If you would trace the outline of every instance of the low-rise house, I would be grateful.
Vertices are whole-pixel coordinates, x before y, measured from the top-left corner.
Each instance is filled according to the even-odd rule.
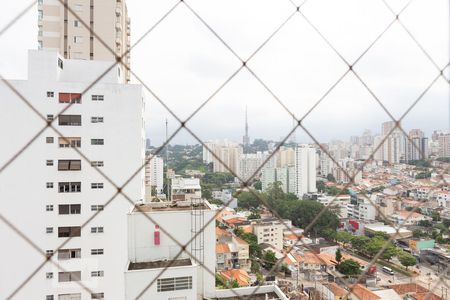
[[[404,226],[413,225],[417,225],[420,221],[424,221],[426,220],[431,221],[432,219],[431,217],[423,215],[419,213],[410,211],[402,210],[404,211],[399,211],[393,214],[388,217],[392,222],[394,222],[399,225],[406,225]]]
[[[229,269],[231,270],[226,270],[218,272],[218,276],[223,280],[229,284],[232,285],[234,281],[238,284],[239,287],[245,287],[250,285],[250,277],[248,273],[245,270],[241,269]]]
[[[441,297],[433,293],[430,294],[430,291],[426,288],[416,283],[406,283],[402,284],[399,284],[391,285],[388,287],[396,291],[400,296],[404,297],[409,296],[414,298],[412,299],[421,300],[444,300]]]

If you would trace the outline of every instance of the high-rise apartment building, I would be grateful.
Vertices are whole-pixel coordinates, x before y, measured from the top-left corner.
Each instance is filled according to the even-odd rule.
[[[110,66],[110,62],[75,60],[66,60],[54,51],[30,51],[28,80],[9,81],[45,119],[41,118],[4,84],[0,85],[0,111],[8,113],[2,114],[0,134],[6,142],[0,148],[0,165],[2,166],[32,139],[31,144],[17,157],[11,165],[0,173],[0,209],[4,217],[10,220],[48,256],[62,268],[47,262],[35,274],[31,273],[46,261],[46,257],[31,247],[7,226],[0,226],[0,235],[4,245],[0,259],[0,298],[5,299],[32,274],[28,281],[14,297],[18,299],[125,299],[124,269],[128,262],[127,249],[127,214],[130,210],[130,204],[111,182],[120,186],[130,180],[122,190],[132,202],[143,199],[144,177],[143,170],[145,137],[143,119],[144,100],[141,86],[120,84],[121,80],[115,67],[86,92],[86,87]],[[62,136],[50,128],[46,129],[32,141],[34,135],[54,119],[52,124]],[[105,174],[109,179],[102,176],[99,171]]]
[[[214,172],[230,172],[230,169],[233,173],[238,174],[239,172],[239,161],[242,154],[243,150],[242,146],[236,143],[231,142],[224,140],[226,141],[219,141],[209,142],[205,143],[206,147],[203,147],[203,161],[208,164],[212,163]]]
[[[39,0],[38,5],[38,49],[58,50],[64,58],[72,59],[116,61],[116,56],[121,57],[126,66],[130,67],[130,23],[125,0],[98,1],[90,0]],[[124,65],[117,71],[123,73],[124,82],[128,82],[130,78],[130,72]]]
[[[295,157],[295,164],[296,186],[296,195],[301,199],[305,193],[313,193],[317,192],[316,183],[316,148],[309,145],[300,145],[296,148]]]
[[[448,132],[447,134],[443,134],[438,137],[439,151],[438,155],[440,156],[438,157],[450,157],[450,135]]]

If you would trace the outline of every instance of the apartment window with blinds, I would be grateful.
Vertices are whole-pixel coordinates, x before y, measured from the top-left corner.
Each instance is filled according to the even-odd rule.
[[[67,147],[77,148],[81,147],[81,138],[79,137],[59,137],[58,139],[59,147],[62,148],[69,148]]]
[[[172,291],[181,290],[192,289],[192,277],[190,276],[185,276],[187,277],[166,278],[157,280],[157,291],[160,292]]]
[[[67,171],[71,170],[73,171],[77,171],[81,170],[81,160],[58,160],[58,170],[61,171]]]
[[[104,95],[92,95],[91,97],[92,101],[104,101]]]
[[[81,300],[81,293],[73,293],[69,294],[59,294],[58,296],[58,300]]]
[[[102,167],[104,166],[104,162],[102,161],[92,161],[91,164],[92,167]]]
[[[60,182],[58,183],[59,193],[72,193],[81,192],[81,182]]]
[[[81,227],[79,226],[73,226],[71,227],[58,227],[58,237],[80,237],[81,235]]]
[[[58,210],[60,215],[73,214],[80,214],[81,212],[81,204],[64,204],[58,206]]]
[[[81,126],[82,122],[81,119],[81,115],[60,115],[58,119],[59,125],[62,126]]]
[[[78,93],[59,93],[59,103],[73,103],[80,104],[81,102],[82,94]]]
[[[71,272],[59,272],[58,275],[58,281],[61,282],[80,281],[81,279],[81,271],[75,271]]]
[[[65,260],[81,258],[81,250],[80,248],[77,248],[73,249],[62,249],[58,251],[58,260]]]
[[[104,139],[91,139],[91,145],[104,145]]]

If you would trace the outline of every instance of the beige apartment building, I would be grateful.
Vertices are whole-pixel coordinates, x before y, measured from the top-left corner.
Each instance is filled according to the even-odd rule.
[[[72,59],[116,61],[116,56],[121,57],[126,66],[130,67],[130,20],[128,16],[125,0],[38,0],[38,49],[57,50],[64,58]],[[123,65],[118,72],[123,72],[119,76],[127,83],[130,79],[130,71]]]

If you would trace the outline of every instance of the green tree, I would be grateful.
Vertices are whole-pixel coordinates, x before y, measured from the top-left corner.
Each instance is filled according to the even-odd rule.
[[[257,180],[254,184],[253,187],[257,190],[261,191],[262,189],[262,184],[261,180]]]
[[[260,216],[259,212],[256,211],[252,211],[250,215],[249,215],[247,219],[250,220],[255,219],[259,219],[261,218],[261,214]]]
[[[336,240],[344,244],[345,245],[350,243],[352,239],[353,235],[350,233],[346,231],[338,231],[336,235]]]
[[[429,228],[432,227],[432,223],[428,220],[420,220],[419,222],[418,220],[418,225],[420,226]]]
[[[342,254],[340,248],[338,248],[335,253],[335,258],[338,266],[341,262],[342,258]]]
[[[332,175],[331,173],[327,175],[327,180],[332,182],[336,182],[336,180],[333,174]]]
[[[389,244],[386,248],[381,255],[381,259],[382,258],[388,261],[393,257],[397,255],[398,251],[398,248],[396,247],[391,243],[389,243]]]
[[[400,251],[397,255],[398,258],[401,264],[406,267],[406,269],[410,266],[412,266],[416,265],[417,262],[415,257],[409,253],[404,251]]]
[[[347,259],[349,260],[345,260],[338,265],[337,268],[339,272],[343,274],[348,276],[352,276],[359,275],[361,272],[361,267],[359,263],[351,259]]]
[[[419,229],[414,229],[412,232],[413,237],[418,238],[423,236],[423,234],[421,230]]]
[[[263,257],[263,263],[265,268],[267,269],[271,269],[276,264],[277,260],[277,259],[274,252],[270,250],[266,251]]]
[[[365,253],[367,245],[368,244],[370,240],[368,237],[364,236],[353,236],[351,240],[351,244],[354,249],[358,252]]]
[[[258,208],[260,204],[261,204],[259,199],[253,193],[249,192],[242,192],[238,195],[237,200],[238,198],[238,207],[246,209],[254,209]],[[261,194],[260,196],[262,197],[263,195]]]

